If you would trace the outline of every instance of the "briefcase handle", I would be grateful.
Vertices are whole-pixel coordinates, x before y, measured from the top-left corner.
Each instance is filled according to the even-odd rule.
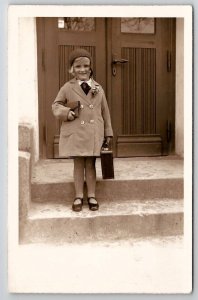
[[[110,147],[109,142],[108,144],[106,140],[105,140],[102,145],[102,150],[109,151],[110,149]]]

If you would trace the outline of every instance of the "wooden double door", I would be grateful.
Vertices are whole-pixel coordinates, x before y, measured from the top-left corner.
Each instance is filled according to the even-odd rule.
[[[68,60],[70,52],[77,47],[85,48],[91,53],[93,60],[94,79],[100,83],[105,90],[111,115],[114,137],[113,142],[114,156],[119,157],[146,156],[154,156],[167,155],[174,151],[175,101],[175,19],[171,18],[61,18],[37,18],[38,61],[39,103],[40,158],[58,158],[58,147],[60,124],[54,117],[51,110],[51,105],[57,94],[59,89],[70,78]]]

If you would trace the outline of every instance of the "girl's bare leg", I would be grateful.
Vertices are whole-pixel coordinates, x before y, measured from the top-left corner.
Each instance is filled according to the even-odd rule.
[[[74,158],[74,182],[76,198],[83,198],[84,180],[84,174],[85,162],[85,158],[83,157],[78,157]],[[80,200],[76,199],[75,201],[75,205],[76,204],[80,203]]]
[[[85,162],[85,175],[87,187],[88,194],[88,198],[90,198],[89,202],[90,201],[92,203],[97,203],[97,201],[93,198],[95,198],[96,180],[96,170],[95,166],[96,158],[94,157],[86,157]]]

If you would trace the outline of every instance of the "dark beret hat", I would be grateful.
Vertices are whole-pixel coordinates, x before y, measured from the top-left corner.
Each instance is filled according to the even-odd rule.
[[[91,54],[86,50],[82,48],[78,48],[74,50],[70,53],[69,58],[69,62],[71,67],[73,63],[76,58],[81,57],[86,57],[90,59],[91,62]]]

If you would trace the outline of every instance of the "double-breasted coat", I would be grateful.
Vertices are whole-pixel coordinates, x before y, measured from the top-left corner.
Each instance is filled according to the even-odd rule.
[[[100,152],[104,137],[113,135],[109,110],[107,102],[103,88],[97,82],[92,79],[92,87],[99,91],[95,94],[92,93],[93,89],[90,89],[87,95],[84,92],[76,79],[74,78],[63,85],[58,93],[58,94],[52,105],[52,109],[54,116],[62,121],[60,130],[59,151],[59,155],[62,157],[89,156],[100,156]],[[68,115],[70,108],[66,107],[68,102],[77,101],[77,99],[81,103],[79,116],[72,121],[68,121]]]

